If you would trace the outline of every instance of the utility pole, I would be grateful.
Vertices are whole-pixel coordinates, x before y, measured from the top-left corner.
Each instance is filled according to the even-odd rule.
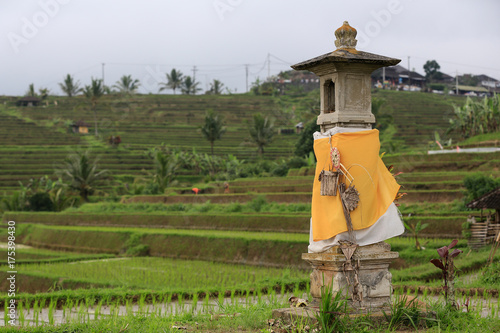
[[[411,81],[410,74],[411,73],[410,66],[410,56],[408,56],[408,85],[410,90]]]
[[[248,92],[248,64],[245,64],[246,81],[246,92]]]
[[[456,94],[458,97],[458,70],[456,70]]]
[[[193,66],[193,84],[197,83],[196,82],[196,75],[195,77],[197,70],[196,66]],[[196,91],[193,91],[193,94],[196,95]]]
[[[382,76],[383,80],[382,83],[384,89],[385,87],[384,83],[385,81],[385,67],[383,67],[382,70]]]
[[[270,76],[270,53],[268,53],[267,57],[268,73],[268,80]]]
[[[195,80],[196,76],[195,76],[197,71],[197,67],[195,66],[194,65],[192,70],[193,72],[193,82],[195,82]]]
[[[104,82],[106,81],[104,81],[105,79],[105,63],[102,63],[102,79],[103,89],[105,84]]]

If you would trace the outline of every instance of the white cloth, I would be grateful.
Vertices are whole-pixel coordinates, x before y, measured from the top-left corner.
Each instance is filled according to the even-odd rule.
[[[393,202],[391,204],[385,213],[371,226],[365,229],[354,231],[357,242],[359,246],[363,246],[380,242],[393,237],[401,235],[405,230],[399,211]],[[312,232],[312,219],[311,217],[310,226],[310,233],[308,251],[310,253],[318,253],[323,252],[334,246],[339,245],[339,240],[350,240],[347,232],[341,233],[327,240],[313,241]],[[338,133],[349,132],[353,132],[367,130],[366,128],[351,128],[335,127],[323,133],[315,132],[313,136],[315,140],[325,138]]]

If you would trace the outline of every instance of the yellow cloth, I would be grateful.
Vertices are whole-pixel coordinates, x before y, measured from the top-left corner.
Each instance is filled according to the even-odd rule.
[[[332,136],[330,145],[330,138],[315,139],[314,144],[314,150],[317,160],[317,165],[313,187],[312,206],[312,228],[314,241],[325,240],[347,231],[347,227],[339,193],[335,196],[320,196],[320,183],[318,177],[321,171],[331,169],[330,147],[337,147],[340,153],[340,161],[354,178],[353,184],[359,193],[359,202],[357,208],[351,212],[351,218],[354,230],[360,230],[371,226],[386,212],[389,206],[394,200],[400,187],[387,169],[379,156],[380,144],[378,130],[368,130],[364,131],[339,133]],[[350,185],[348,180],[345,185]]]

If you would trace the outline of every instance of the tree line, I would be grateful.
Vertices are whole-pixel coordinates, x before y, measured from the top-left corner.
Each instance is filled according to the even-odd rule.
[[[82,93],[84,94],[95,86],[99,85],[103,95],[117,93],[127,95],[131,95],[136,93],[141,85],[140,81],[134,78],[130,75],[123,75],[115,84],[110,87],[103,84],[102,79],[91,78],[91,85],[82,86],[80,81],[75,80],[73,76],[67,73],[62,82],[58,83],[60,88],[65,95],[72,97]],[[166,90],[172,90],[175,95],[178,89],[182,94],[191,95],[196,94],[202,90],[199,86],[200,83],[190,76],[185,76],[180,70],[172,69],[170,73],[166,73],[166,80],[163,82],[158,82],[159,92]],[[48,88],[40,88],[38,94],[36,91],[32,82],[25,94],[27,96],[40,97],[44,99],[48,96],[50,92]],[[223,93],[224,85],[220,80],[214,79],[210,84],[210,89],[204,93],[218,95]]]

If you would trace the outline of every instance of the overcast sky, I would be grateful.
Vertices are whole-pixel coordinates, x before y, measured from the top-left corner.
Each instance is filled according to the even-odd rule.
[[[31,82],[37,90],[45,86],[55,95],[62,94],[58,84],[68,72],[83,84],[90,84],[91,77],[102,78],[104,66],[104,84],[113,85],[123,75],[130,74],[141,81],[140,93],[158,92],[158,82],[165,81],[165,73],[174,67],[191,76],[196,65],[196,77],[205,91],[210,81],[218,78],[228,88],[239,93],[246,91],[246,65],[248,65],[249,85],[258,77],[262,79],[286,69],[291,65],[334,50],[334,32],[346,19],[358,32],[358,49],[400,59],[406,68],[410,56],[410,67],[423,75],[423,64],[430,59],[437,60],[443,72],[451,75],[467,73],[485,74],[500,80],[500,0],[431,0],[379,0],[349,1],[325,0],[180,0],[0,0],[0,95],[23,95]]]

